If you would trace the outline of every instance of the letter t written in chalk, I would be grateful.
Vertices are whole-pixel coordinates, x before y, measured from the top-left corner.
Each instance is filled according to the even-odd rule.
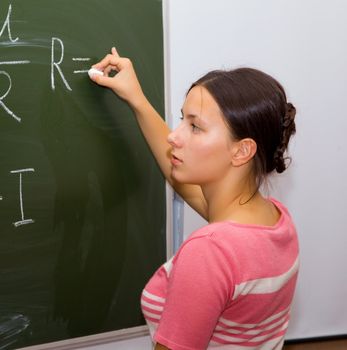
[[[34,220],[32,219],[25,219],[24,213],[23,198],[23,193],[22,178],[22,174],[28,172],[32,172],[36,171],[32,168],[27,168],[25,169],[12,170],[11,173],[14,174],[19,174],[19,190],[20,204],[21,216],[21,220],[17,221],[13,223],[15,227],[16,227],[27,224],[34,223]]]

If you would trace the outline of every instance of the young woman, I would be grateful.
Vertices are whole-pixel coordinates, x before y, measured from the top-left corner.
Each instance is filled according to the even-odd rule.
[[[102,76],[92,75],[92,80],[99,84],[110,88],[131,106],[143,133],[166,179],[188,204],[204,217],[210,223],[190,235],[173,258],[157,270],[143,291],[141,303],[156,349],[189,350],[217,348],[224,349],[282,349],[290,315],[290,308],[295,287],[298,269],[298,245],[295,227],[286,208],[273,198],[265,198],[258,190],[261,184],[272,171],[283,172],[286,167],[284,155],[290,138],[295,131],[295,107],[287,102],[285,93],[281,85],[269,75],[251,68],[244,68],[228,71],[214,71],[205,75],[190,87],[182,108],[182,123],[172,133],[144,96],[130,60],[119,56],[114,47],[110,54],[93,67],[104,72]],[[113,70],[118,72],[113,78],[108,75]]]

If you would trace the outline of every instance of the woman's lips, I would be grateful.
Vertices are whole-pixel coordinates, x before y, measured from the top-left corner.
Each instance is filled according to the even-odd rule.
[[[173,154],[171,156],[170,162],[171,160],[171,164],[177,166],[175,165],[179,165],[183,163],[184,162]]]

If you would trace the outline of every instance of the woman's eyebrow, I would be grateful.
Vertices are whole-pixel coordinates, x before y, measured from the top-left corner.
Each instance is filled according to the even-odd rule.
[[[199,118],[199,116],[191,113],[189,113],[185,115],[184,114],[183,109],[181,109],[181,115],[184,117],[185,116],[189,118]]]
[[[183,109],[181,109],[181,113],[183,117],[189,118],[191,119],[195,119],[204,124],[206,124],[204,120],[198,115],[189,113],[189,114],[184,115]]]

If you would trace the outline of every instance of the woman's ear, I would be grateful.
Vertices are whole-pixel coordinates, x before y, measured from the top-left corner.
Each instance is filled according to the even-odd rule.
[[[254,156],[257,150],[257,145],[255,141],[250,138],[246,138],[236,142],[233,146],[232,159],[232,165],[236,167],[242,166],[243,165],[249,162]]]

